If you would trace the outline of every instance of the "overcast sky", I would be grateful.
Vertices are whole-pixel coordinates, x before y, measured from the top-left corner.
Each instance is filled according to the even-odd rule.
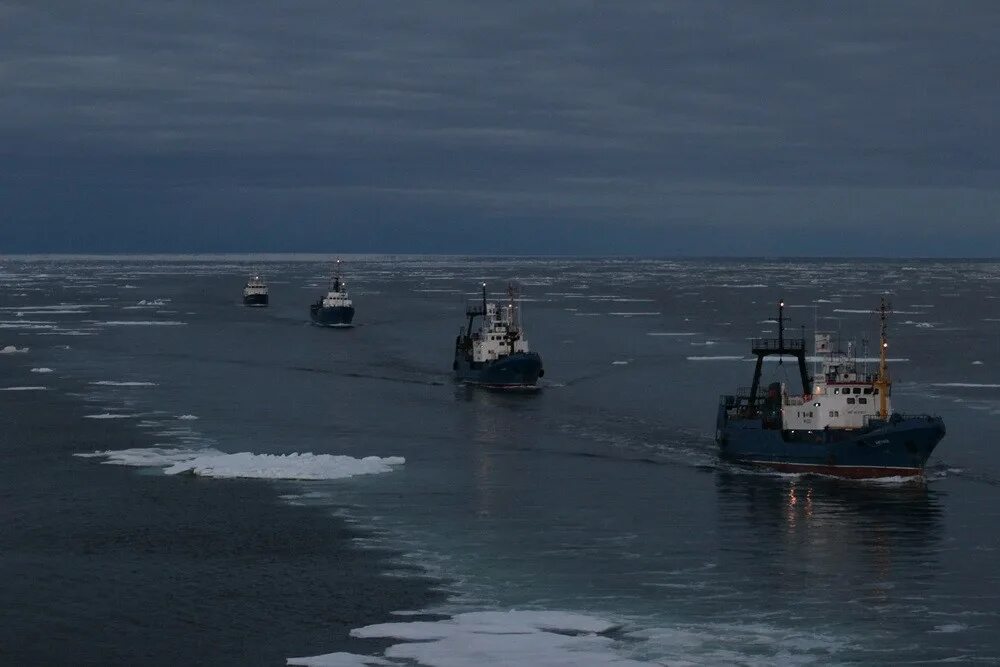
[[[559,1],[195,0],[158,1],[0,0],[0,252],[247,251],[764,255],[999,256],[1000,249],[1000,1],[872,2]]]

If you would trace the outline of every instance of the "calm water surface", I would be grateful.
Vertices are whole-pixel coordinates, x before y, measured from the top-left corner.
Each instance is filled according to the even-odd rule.
[[[571,611],[606,620],[616,627],[574,647],[575,664],[603,664],[620,657],[653,664],[896,663],[945,660],[1000,662],[1000,454],[996,448],[1000,410],[1000,264],[983,262],[727,261],[357,257],[346,260],[347,281],[357,308],[356,328],[338,331],[308,325],[308,304],[325,290],[328,258],[258,258],[270,282],[272,307],[252,310],[239,306],[242,284],[254,264],[237,258],[15,259],[0,264],[0,344],[29,349],[0,355],[1,387],[45,386],[46,390],[11,392],[2,412],[58,410],[57,429],[26,428],[1,476],[20,495],[38,494],[32,511],[43,514],[50,489],[18,487],[14,478],[57,476],[66,492],[112,483],[116,492],[87,500],[104,525],[129,524],[129,499],[155,496],[165,545],[189,541],[192,507],[224,508],[235,535],[294,535],[294,549],[224,549],[217,568],[249,573],[265,605],[286,585],[296,586],[296,603],[242,618],[236,631],[220,617],[225,591],[202,591],[198,603],[207,610],[197,630],[172,622],[158,636],[180,662],[197,661],[193,637],[270,635],[273,652],[229,655],[235,664],[341,651],[381,654],[395,639],[376,645],[346,638],[346,630],[378,622],[411,620],[388,611],[433,611],[439,627],[453,614],[493,610]],[[862,347],[877,332],[871,310],[885,292],[893,303],[891,346],[896,410],[941,414],[949,429],[922,482],[856,483],[812,477],[750,473],[718,464],[712,445],[717,395],[750,383],[747,338],[773,332],[774,302],[784,297],[795,326],[832,331]],[[450,356],[466,302],[484,279],[498,298],[509,279],[522,284],[527,338],[545,360],[544,388],[534,396],[494,394],[453,385]],[[36,632],[86,643],[74,630],[101,602],[32,591],[32,587],[7,586],[5,646],[18,646],[18,613],[38,595],[52,602],[29,619]],[[27,533],[13,533],[3,547],[6,578],[45,578],[70,591],[108,560],[39,562]],[[304,468],[323,466],[323,455],[406,457],[383,473],[299,482],[269,454],[294,454]],[[247,452],[255,481],[162,475],[166,462]],[[137,630],[80,650],[93,659],[155,661],[134,648],[148,639]],[[196,595],[183,568],[175,565],[160,586],[160,616],[189,607]],[[526,657],[511,642],[488,644],[497,664],[537,662],[560,653],[545,641]],[[374,577],[351,589],[303,584],[302,576],[339,569]],[[130,448],[151,466],[115,467],[72,454]],[[52,518],[51,532],[61,535],[56,555],[77,549],[88,531],[64,534],[73,517]],[[129,577],[156,582],[162,562],[131,557]],[[772,364],[768,378],[796,380],[795,366]],[[444,643],[427,665],[463,659]],[[10,492],[7,508],[30,501]]]

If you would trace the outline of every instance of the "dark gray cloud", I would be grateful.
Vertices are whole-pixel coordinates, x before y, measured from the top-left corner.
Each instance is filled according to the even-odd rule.
[[[1000,106],[1000,5],[994,2],[545,2],[195,1],[153,2],[0,2],[0,251],[252,250],[760,254],[1000,254],[1000,146],[996,111]]]

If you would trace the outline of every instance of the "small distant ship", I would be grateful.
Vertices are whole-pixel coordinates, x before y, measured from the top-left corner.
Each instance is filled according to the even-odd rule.
[[[926,461],[946,433],[941,417],[926,415],[904,415],[890,411],[891,382],[888,368],[887,305],[883,297],[878,313],[881,325],[878,372],[868,373],[851,354],[833,351],[829,334],[815,333],[815,353],[821,363],[822,371],[812,378],[806,373],[805,338],[785,338],[784,302],[779,302],[778,339],[752,339],[752,352],[757,358],[752,387],[733,395],[722,395],[718,409],[716,437],[720,458],[734,463],[792,473],[811,473],[852,478],[909,477],[922,475]],[[770,355],[791,356],[797,358],[802,394],[791,393],[785,384],[776,382],[769,385],[763,395],[759,394],[763,360]]]
[[[322,298],[310,306],[310,313],[313,324],[321,326],[340,328],[351,327],[355,311],[352,301],[349,297],[346,283],[342,279],[339,260],[338,259],[328,293]]]
[[[254,273],[247,282],[243,290],[243,304],[246,306],[255,306],[257,307],[268,306],[269,300],[269,292],[267,284],[259,273]]]
[[[508,303],[487,303],[486,283],[482,284],[482,301],[466,308],[468,323],[460,332],[456,339],[453,367],[456,379],[464,383],[495,389],[516,390],[526,390],[537,389],[537,380],[545,374],[539,353],[530,351],[521,325],[516,291],[512,285],[507,289]],[[478,330],[473,330],[477,317],[482,320]]]

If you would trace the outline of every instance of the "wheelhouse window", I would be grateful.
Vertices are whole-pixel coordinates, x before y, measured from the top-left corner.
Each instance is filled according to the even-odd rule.
[[[868,400],[867,398],[863,397],[859,397],[856,401],[860,404],[867,404]]]
[[[846,399],[847,404],[855,404],[856,400],[852,397]]]

